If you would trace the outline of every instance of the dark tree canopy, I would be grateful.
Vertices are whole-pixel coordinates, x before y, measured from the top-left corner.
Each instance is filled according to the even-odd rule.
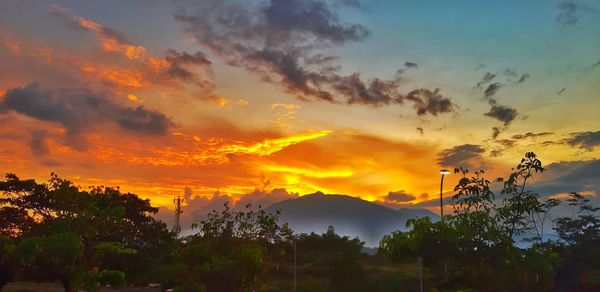
[[[0,191],[3,195],[0,199],[0,234],[7,238],[2,256],[3,262],[12,262],[16,274],[26,278],[34,275],[34,280],[62,281],[66,289],[75,289],[92,286],[105,275],[115,278],[119,269],[130,270],[135,258],[142,259],[137,253],[143,253],[165,244],[172,240],[172,235],[166,230],[166,225],[152,217],[159,210],[151,206],[149,200],[140,199],[137,195],[128,193],[123,194],[117,188],[95,187],[85,190],[53,174],[47,183],[38,183],[33,180],[22,180],[14,174],[7,174],[5,180],[0,182]],[[119,261],[110,262],[113,257],[119,257]]]
[[[324,234],[294,234],[287,224],[279,221],[279,212],[270,213],[261,208],[233,209],[227,202],[221,211],[213,211],[191,226],[195,234],[179,238],[154,216],[158,210],[147,200],[113,187],[82,188],[53,174],[48,181],[42,183],[8,174],[0,183],[0,286],[11,280],[61,282],[67,291],[97,291],[102,284],[111,286],[161,284],[176,291],[288,291],[294,288],[293,275],[298,274],[297,291],[393,291],[416,290],[419,271],[427,291],[600,291],[600,207],[593,205],[587,194],[571,193],[564,202],[533,191],[529,186],[533,178],[546,170],[534,153],[528,152],[506,179],[487,179],[483,170],[471,172],[463,168],[454,169],[460,176],[451,201],[454,212],[437,221],[427,217],[409,219],[405,230],[386,235],[381,241],[377,255],[367,255],[362,240],[338,235],[332,225]],[[560,205],[571,209],[575,216],[551,219],[550,210]],[[556,236],[546,236],[550,223]],[[529,242],[525,248],[519,240]]]

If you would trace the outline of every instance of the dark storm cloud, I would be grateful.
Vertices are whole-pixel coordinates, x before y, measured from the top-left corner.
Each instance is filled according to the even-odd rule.
[[[349,43],[363,41],[370,34],[368,29],[360,24],[346,22],[341,20],[337,12],[341,6],[356,7],[357,1],[285,0],[272,0],[262,2],[258,5],[246,2],[209,0],[193,3],[192,7],[180,10],[174,17],[182,24],[184,30],[193,35],[200,44],[232,66],[242,67],[262,77],[265,81],[281,86],[288,92],[303,100],[317,100],[335,103],[343,102],[351,104],[376,105],[402,104],[407,99],[414,103],[418,115],[445,113],[453,110],[453,105],[450,99],[442,96],[438,90],[417,90],[420,94],[413,93],[410,98],[399,92],[399,77],[395,76],[390,79],[374,78],[364,79],[359,72],[344,75],[340,74],[340,66],[334,62],[339,58],[323,53],[323,49],[340,46]],[[404,67],[416,67],[416,63],[406,62]]]
[[[287,48],[293,50],[339,45],[362,40],[369,35],[369,31],[363,26],[359,24],[348,24],[342,23],[330,4],[321,1],[309,0],[305,1],[293,0],[288,1],[274,0],[258,5],[246,2],[232,1],[209,0],[194,3],[194,7],[188,10],[180,10],[174,17],[182,24],[187,32],[191,33],[204,45],[216,51],[220,51],[228,56],[227,60],[233,63],[237,62],[244,62],[243,57],[265,48],[280,49]]]
[[[558,7],[558,14],[556,18],[556,21],[560,26],[565,27],[576,24],[579,18],[577,14],[578,5],[572,0],[568,0],[558,4],[557,9]]]
[[[263,10],[268,26],[274,28],[279,32],[294,32],[309,33],[322,40],[327,40],[337,44],[343,44],[349,41],[356,41],[364,39],[369,33],[367,29],[363,26],[358,24],[347,25],[342,23],[337,15],[326,2],[306,0],[271,0]]]
[[[354,74],[337,78],[334,87],[337,91],[349,97],[347,102],[350,104],[358,103],[359,104],[370,104],[375,105],[388,104],[392,102],[401,102],[402,98],[397,91],[397,82],[394,80],[388,81],[377,79],[370,80],[367,84],[361,79],[358,73],[354,73]]]
[[[554,134],[555,133],[549,132],[542,132],[538,133],[528,132],[526,133],[513,135],[512,138],[512,139],[521,140],[530,138],[534,138],[546,136]]]
[[[384,197],[386,201],[399,202],[407,202],[416,199],[416,196],[413,195],[405,192],[404,190],[399,190],[401,191],[391,191]]]
[[[335,101],[331,93],[321,89],[316,85],[330,82],[327,76],[321,73],[308,71],[305,67],[300,64],[298,53],[264,49],[248,56],[248,60],[253,61],[262,66],[268,71],[282,77],[278,82],[283,84],[287,91],[293,93],[300,95],[302,97],[311,97],[331,102]],[[349,94],[355,93],[351,89],[356,86],[365,86],[362,80],[352,75],[347,77],[340,77],[338,86],[343,89],[347,89]],[[360,101],[364,96],[351,96],[356,100]],[[357,78],[357,82],[353,81]],[[355,103],[350,101],[348,103]]]
[[[43,156],[47,155],[50,151],[50,149],[48,145],[48,136],[47,132],[42,130],[38,130],[31,133],[31,139],[29,143],[30,148],[32,152],[35,156]]]
[[[489,111],[483,115],[494,118],[504,123],[504,126],[508,126],[517,116],[518,114],[517,110],[506,106],[498,105],[494,99],[490,99],[489,103],[490,103],[491,107]]]
[[[600,146],[600,131],[591,132],[593,131],[587,131],[589,132],[584,132],[572,133],[570,138],[564,139],[563,142],[567,144],[575,147],[579,147],[588,151],[592,151],[595,147]]]
[[[59,91],[43,90],[36,82],[24,87],[19,87],[11,89],[6,93],[0,106],[5,108],[36,119],[60,124],[68,130],[69,134],[78,134],[83,130],[102,122],[111,122],[118,125],[122,128],[136,132],[147,134],[165,134],[174,123],[162,113],[146,109],[142,106],[131,108],[116,104],[103,95],[97,94],[84,90],[67,90]]]
[[[170,63],[170,67],[166,70],[166,74],[171,77],[178,78],[184,81],[187,81],[195,79],[195,73],[185,66],[192,65],[196,65],[208,67],[213,63],[202,51],[199,51],[194,54],[189,54],[186,52],[178,52],[170,48],[166,53],[165,60]]]
[[[456,167],[462,166],[465,167],[471,167],[470,160],[475,158],[479,158],[485,151],[480,145],[464,144],[449,149],[443,150],[440,154],[439,152],[437,163],[443,166]]]
[[[441,113],[445,113],[453,111],[454,105],[449,98],[447,98],[439,94],[439,89],[436,89],[432,91],[428,89],[417,89],[410,92],[406,95],[406,99],[410,100],[414,102],[414,106],[417,111],[417,115],[423,115],[429,113],[432,115],[436,115]]]
[[[484,94],[487,97],[489,97],[495,94],[502,85],[499,83],[492,83],[485,89]]]
[[[141,106],[134,108],[122,107],[113,103],[112,106],[116,112],[115,118],[118,125],[125,129],[146,134],[157,135],[166,134],[169,128],[173,126],[173,122],[166,116],[160,112],[149,110]]]

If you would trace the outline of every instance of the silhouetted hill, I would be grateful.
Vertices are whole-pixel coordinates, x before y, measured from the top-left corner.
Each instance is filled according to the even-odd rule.
[[[334,226],[336,233],[353,237],[357,236],[362,240],[366,242],[366,246],[378,246],[380,240],[384,235],[397,230],[404,230],[406,220],[415,217],[430,216],[436,221],[439,217],[428,210],[403,208],[396,211],[389,208],[354,197],[343,195],[327,195],[319,192],[279,202],[265,209],[270,212],[281,210],[280,222],[287,222],[296,233],[324,233],[330,225]]]

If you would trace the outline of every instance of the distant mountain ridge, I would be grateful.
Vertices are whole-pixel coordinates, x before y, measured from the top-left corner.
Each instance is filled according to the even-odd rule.
[[[287,222],[296,233],[324,233],[331,224],[338,234],[353,237],[358,236],[361,240],[365,241],[365,245],[373,247],[378,246],[380,240],[384,235],[397,230],[405,230],[406,221],[411,218],[428,216],[437,221],[440,217],[426,209],[419,209],[403,208],[396,210],[351,196],[335,194],[325,194],[319,192],[279,202],[267,207],[266,211],[273,212],[281,209],[280,222]]]

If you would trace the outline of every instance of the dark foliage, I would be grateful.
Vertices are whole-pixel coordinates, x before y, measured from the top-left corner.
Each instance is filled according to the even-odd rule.
[[[467,169],[458,168],[454,171],[461,176],[452,199],[453,213],[436,222],[428,217],[407,220],[408,230],[387,235],[381,241],[378,255],[367,255],[362,240],[338,235],[332,226],[323,234],[293,234],[288,225],[279,223],[279,212],[270,212],[247,205],[245,210],[233,210],[226,203],[222,211],[213,211],[206,219],[192,225],[198,233],[179,239],[153,216],[158,210],[132,193],[121,193],[118,188],[102,187],[82,188],[53,174],[48,182],[40,183],[8,174],[0,184],[0,286],[10,281],[60,281],[67,291],[85,290],[94,292],[102,285],[118,286],[129,285],[143,286],[155,281],[177,291],[271,291],[292,290],[297,274],[296,291],[418,291],[422,279],[425,291],[600,291],[600,207],[592,205],[589,198],[579,193],[571,193],[565,203],[577,212],[575,217],[561,217],[549,222],[549,211],[563,202],[556,199],[541,200],[543,196],[527,187],[533,176],[546,170],[534,153],[527,153],[508,178],[495,180],[501,184],[501,191],[495,194],[483,170],[470,173]],[[552,222],[559,240],[552,241],[543,234]],[[527,249],[514,245],[517,237],[524,237],[532,244]]]
[[[396,232],[384,237],[380,244],[380,252],[397,262],[417,261],[420,257],[432,275],[428,280],[431,287],[444,290],[507,291],[539,291],[560,290],[594,291],[600,288],[600,218],[596,213],[600,208],[590,205],[589,199],[573,192],[568,200],[569,205],[580,208],[577,218],[563,217],[555,220],[555,229],[560,238],[559,242],[544,240],[544,225],[549,211],[561,203],[557,198],[542,201],[540,195],[528,189],[527,184],[534,174],[545,171],[535,153],[526,154],[508,179],[497,179],[504,184],[500,194],[494,194],[487,179],[483,178],[484,171],[478,171],[469,177],[469,171],[459,167],[454,172],[463,175],[454,189],[456,193],[452,199],[455,214],[446,216],[441,221],[433,222],[428,218],[409,220],[407,224],[410,230],[403,232]],[[533,233],[535,237],[526,239],[532,242],[531,247],[525,249],[514,246],[514,236]]]

